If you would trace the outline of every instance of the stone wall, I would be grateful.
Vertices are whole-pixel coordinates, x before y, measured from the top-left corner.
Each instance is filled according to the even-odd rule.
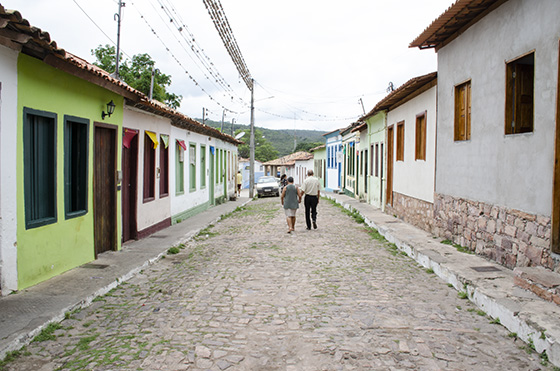
[[[521,211],[484,203],[449,196],[435,193],[434,210],[435,225],[432,233],[452,241],[509,268],[533,266],[539,266],[558,271],[560,263],[552,257],[550,253],[551,221],[550,217],[525,213]]]
[[[387,205],[385,213],[393,215],[406,222],[429,232],[432,233],[435,225],[433,207],[432,203],[408,196],[393,191],[393,206]]]

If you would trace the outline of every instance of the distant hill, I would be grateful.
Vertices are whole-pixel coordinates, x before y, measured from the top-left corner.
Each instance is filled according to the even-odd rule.
[[[266,139],[271,142],[271,143],[278,152],[280,157],[287,155],[293,152],[294,148],[294,130],[289,129],[275,130],[258,127],[259,130],[262,131]],[[315,142],[324,143],[326,139],[322,136],[327,132],[312,130],[296,130],[295,132],[297,144],[304,142]],[[206,119],[205,124],[210,126],[219,130],[221,127],[221,123]],[[249,129],[249,125],[238,124],[234,124],[233,132],[240,129],[240,130]],[[231,134],[231,122],[224,122],[224,128],[223,132],[227,134]],[[248,142],[249,138],[243,138],[243,140]],[[202,119],[196,118],[197,121],[202,122]]]

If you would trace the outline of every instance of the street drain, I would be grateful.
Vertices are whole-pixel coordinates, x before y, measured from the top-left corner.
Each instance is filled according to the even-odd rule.
[[[104,269],[108,267],[110,265],[99,264],[89,263],[81,266],[81,268],[94,269]]]
[[[478,272],[497,272],[502,271],[498,268],[493,266],[481,266],[477,267],[472,267],[470,268]]]

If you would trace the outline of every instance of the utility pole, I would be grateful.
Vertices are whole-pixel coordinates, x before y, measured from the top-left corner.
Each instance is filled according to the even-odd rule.
[[[221,130],[219,131],[223,132],[224,121],[225,115],[225,108],[223,111],[221,125]]]
[[[294,112],[294,146],[293,151],[294,153],[297,147],[296,130],[296,115]]]
[[[250,121],[250,175],[249,194],[249,198],[253,198],[254,194],[254,184],[255,180],[254,167],[255,144],[254,139],[254,79],[251,79],[251,98]]]
[[[234,134],[234,124],[235,118],[232,118],[231,131],[231,136],[235,135]]]
[[[360,101],[363,111],[364,116],[365,114],[365,110],[362,98],[359,98],[359,103]]]
[[[114,15],[114,19],[117,20],[118,24],[117,35],[116,58],[116,63],[115,61],[116,66],[115,71],[115,77],[120,80],[119,71],[120,47],[120,39],[121,17],[121,10],[125,5],[125,3],[120,0],[118,0],[118,13]]]
[[[152,100],[153,94],[154,81],[155,73],[155,65],[153,66],[152,67],[151,82],[149,94],[149,99]]]
[[[202,122],[204,126],[205,124],[206,114],[206,110],[203,106],[203,113]]]

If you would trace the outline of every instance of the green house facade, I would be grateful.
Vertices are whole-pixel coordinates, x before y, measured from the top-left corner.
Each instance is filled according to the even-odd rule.
[[[115,134],[114,143],[111,153],[114,157],[115,170],[120,171],[120,151],[121,133],[123,97],[97,85],[64,72],[26,54],[19,54],[17,66],[18,95],[17,112],[17,269],[18,290],[25,288],[95,259],[94,211],[96,207],[95,203],[94,176],[97,164],[94,160],[94,142],[99,136],[96,131],[99,126]],[[120,233],[116,216],[120,214],[120,204],[115,185],[115,196],[110,198],[117,213],[111,223],[115,234],[111,248],[115,250],[120,247]],[[112,116],[102,119],[102,115],[111,100],[117,107]]]

